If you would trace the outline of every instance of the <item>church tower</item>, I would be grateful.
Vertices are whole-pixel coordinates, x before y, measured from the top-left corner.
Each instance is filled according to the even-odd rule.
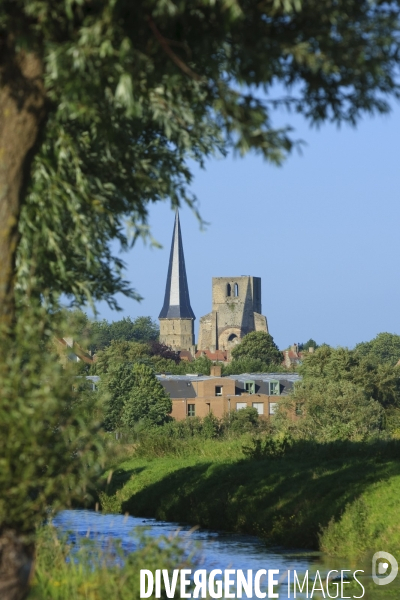
[[[159,315],[160,327],[160,342],[168,346],[177,351],[182,350],[187,350],[194,353],[194,324],[195,316],[191,307],[186,273],[182,241],[178,210],[176,215],[171,247],[164,302],[162,309]]]
[[[200,318],[200,324],[198,344],[198,350],[231,350],[247,334],[253,331],[262,331],[268,333],[267,318],[262,314],[261,299],[261,278],[250,276],[238,276],[234,277],[213,277],[212,282],[212,312]]]

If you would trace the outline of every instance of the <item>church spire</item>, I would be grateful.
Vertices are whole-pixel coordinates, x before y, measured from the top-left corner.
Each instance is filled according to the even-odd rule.
[[[180,225],[178,209],[176,212],[174,229],[173,233],[168,271],[164,302],[162,309],[158,319],[196,319],[191,307],[186,273],[183,249]]]

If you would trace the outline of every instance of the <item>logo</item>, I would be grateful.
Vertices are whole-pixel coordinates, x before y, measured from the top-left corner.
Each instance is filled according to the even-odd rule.
[[[375,584],[380,585],[386,585],[392,582],[396,577],[398,573],[398,565],[397,561],[393,555],[387,552],[379,551],[374,554],[372,560],[372,577]],[[389,563],[391,567],[391,572],[384,577],[378,577],[387,573],[389,567]]]

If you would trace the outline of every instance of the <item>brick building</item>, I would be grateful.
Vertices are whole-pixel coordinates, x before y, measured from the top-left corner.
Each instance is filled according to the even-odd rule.
[[[296,374],[269,373],[265,374],[245,374],[220,377],[220,368],[214,367],[214,372],[211,376],[195,375],[158,375],[157,377],[171,398],[173,406],[171,416],[177,420],[181,420],[189,416],[205,417],[211,411],[218,419],[227,413],[247,407],[255,407],[262,418],[269,418],[274,412],[277,405],[293,388],[294,383],[302,378]]]

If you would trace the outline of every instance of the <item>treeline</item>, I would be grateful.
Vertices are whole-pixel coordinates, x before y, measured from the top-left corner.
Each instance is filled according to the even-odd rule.
[[[303,379],[296,384],[292,393],[280,405],[274,420],[277,429],[295,438],[331,442],[337,440],[347,440],[360,441],[383,435],[387,437],[400,437],[400,367],[396,362],[397,344],[400,352],[400,336],[389,334],[381,334],[370,342],[356,346],[354,350],[339,347],[335,349],[325,345],[305,357],[303,363],[297,370]],[[392,351],[381,353],[383,339],[390,343]],[[295,414],[302,417],[295,421],[289,417]]]
[[[157,341],[159,337],[159,328],[157,323],[152,320],[150,316],[140,316],[132,320],[130,317],[125,317],[119,320],[110,323],[106,320],[96,321],[88,318],[87,314],[78,309],[76,310],[61,310],[55,317],[60,337],[68,336],[76,338],[80,345],[94,354],[109,347],[112,341],[134,342],[143,343],[149,343]]]
[[[107,373],[112,368],[118,364],[139,362],[152,366],[155,372],[169,373],[179,375],[190,373],[209,375],[211,367],[214,363],[206,355],[202,355],[191,361],[181,360],[178,353],[173,351],[167,346],[157,341],[142,343],[130,341],[121,341],[113,340],[110,345],[97,353],[96,362],[92,370],[99,375]],[[220,363],[223,375],[238,374],[248,372],[266,372],[287,371],[282,365],[282,355],[270,335],[263,332],[252,332],[243,338],[242,342],[232,350],[232,360],[229,364]]]

